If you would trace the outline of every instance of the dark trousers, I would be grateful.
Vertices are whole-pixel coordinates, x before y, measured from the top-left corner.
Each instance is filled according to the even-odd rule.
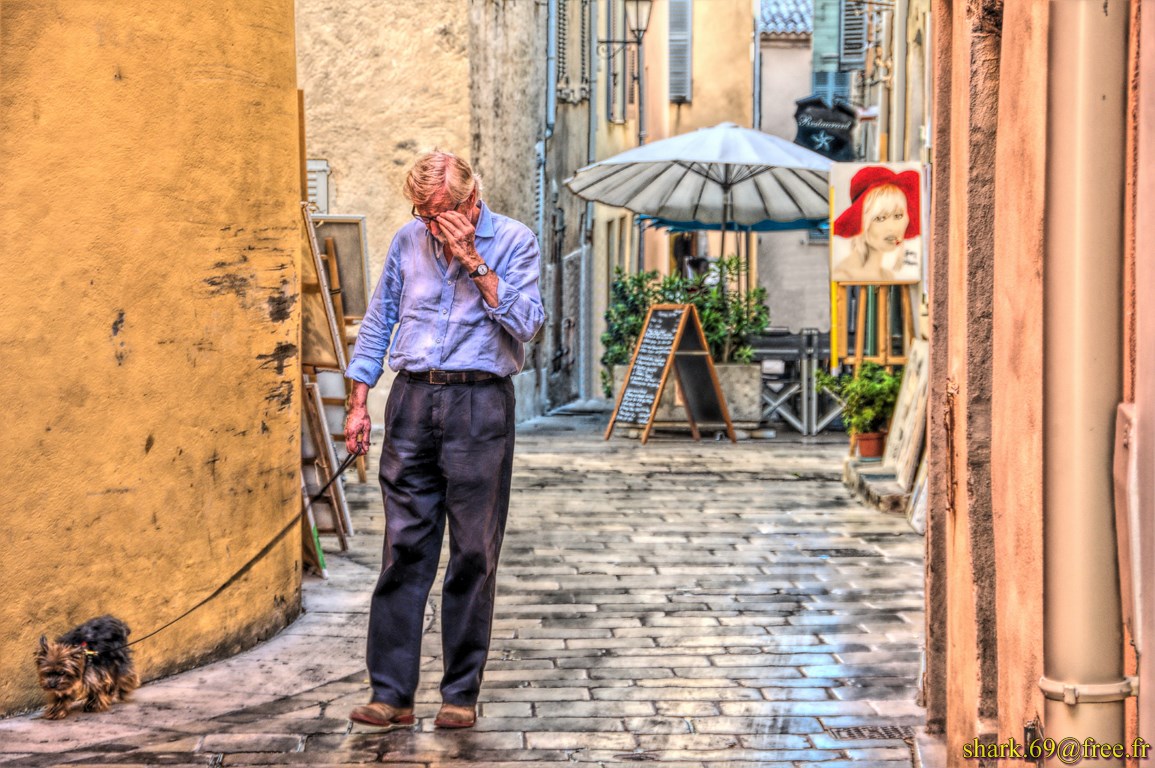
[[[465,384],[438,385],[411,380],[399,374],[392,387],[385,411],[385,437],[380,469],[386,520],[382,570],[372,597],[367,655],[373,700],[401,707],[412,706],[419,676],[424,610],[436,574],[446,522],[449,528],[450,552],[443,588],[441,617],[444,666],[441,691],[444,702],[466,706],[476,704],[490,641],[498,561],[509,505],[514,443],[514,393],[509,377]]]

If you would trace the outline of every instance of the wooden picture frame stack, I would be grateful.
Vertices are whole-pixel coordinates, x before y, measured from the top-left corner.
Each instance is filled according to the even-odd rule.
[[[348,385],[344,377],[350,347],[349,320],[345,314],[345,297],[349,296],[361,308],[368,302],[367,261],[363,252],[363,220],[359,224],[357,240],[362,244],[359,267],[349,267],[355,278],[343,280],[338,238],[330,235],[325,238],[325,250],[319,244],[317,228],[309,203],[303,201],[301,208],[308,254],[303,260],[301,286],[302,334],[301,352],[302,370],[301,452],[302,508],[302,554],[305,565],[321,575],[326,573],[319,535],[335,535],[341,551],[348,550],[348,537],[354,533],[341,479],[333,477],[340,465],[338,459],[344,451],[343,421]],[[323,394],[317,380],[321,376],[328,377],[327,390],[333,389],[333,378],[337,379],[336,392],[328,391]],[[366,481],[364,457],[358,457],[357,465],[361,481]]]

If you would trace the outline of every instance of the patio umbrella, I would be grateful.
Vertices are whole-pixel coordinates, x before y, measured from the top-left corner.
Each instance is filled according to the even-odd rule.
[[[825,218],[829,215],[828,178],[831,160],[779,137],[729,123],[723,123],[647,144],[579,169],[565,184],[580,197],[667,220],[721,225],[723,233],[735,224],[751,226],[767,220],[781,222]]]

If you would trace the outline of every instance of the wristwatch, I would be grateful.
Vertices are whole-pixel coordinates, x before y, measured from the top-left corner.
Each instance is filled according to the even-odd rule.
[[[470,272],[468,276],[471,278],[475,278],[487,275],[490,271],[488,266],[482,261],[474,271]]]

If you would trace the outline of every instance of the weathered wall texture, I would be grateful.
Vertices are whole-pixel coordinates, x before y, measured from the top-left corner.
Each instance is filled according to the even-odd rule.
[[[545,114],[546,52],[546,7],[531,0],[470,0],[468,12],[471,55],[467,64],[472,76],[467,97],[473,109],[466,115],[470,133],[470,147],[476,167],[486,181],[487,198],[494,209],[535,229],[537,215],[535,189],[537,174],[534,146],[539,138]]]
[[[5,299],[0,305],[0,341],[6,362],[0,377],[6,403],[5,432],[12,449],[0,473],[7,495],[5,572],[0,590],[0,713],[40,703],[29,655],[42,632],[52,636],[101,613],[119,614],[141,638],[206,598],[269,544],[268,550],[244,576],[206,606],[136,648],[140,670],[147,679],[245,648],[283,626],[300,611],[297,281],[301,242],[292,1],[155,3],[146,15],[139,7],[90,1],[62,3],[6,0],[0,8],[0,174],[4,178],[0,222],[7,234]]]
[[[934,45],[932,74],[934,85],[932,140],[934,172],[931,178],[931,239],[928,254],[928,324],[930,328],[928,412],[926,458],[928,466],[927,494],[928,500],[924,587],[926,598],[925,646],[926,666],[922,688],[928,733],[944,734],[948,713],[948,618],[951,607],[948,603],[949,580],[947,554],[948,532],[953,514],[955,485],[951,475],[954,395],[949,386],[949,359],[946,342],[951,326],[948,312],[950,244],[950,183],[953,170],[950,148],[953,97],[951,73],[954,46],[952,0],[933,0],[932,12]]]
[[[1051,20],[1047,1],[959,3],[936,1],[935,193],[932,259],[932,395],[930,405],[930,517],[927,558],[928,632],[927,685],[928,727],[946,731],[948,763],[963,766],[962,746],[974,740],[1021,739],[1027,722],[1043,719],[1046,707],[1038,682],[1044,671],[1044,596],[1052,607],[1063,605],[1064,595],[1044,591],[1044,531],[1057,523],[1044,515],[1044,482],[1047,472],[1064,473],[1062,466],[1045,467],[1044,440],[1044,372],[1050,370],[1043,336],[1059,332],[1044,323],[1069,310],[1065,293],[1044,293],[1045,257],[1048,184],[1048,150],[1047,114],[1066,107],[1048,103]],[[1142,300],[1142,279],[1136,276],[1137,293],[1120,289],[1117,306],[1126,311]],[[1059,612],[1046,618],[1061,632],[1079,619]],[[1147,221],[1138,203],[1132,210],[1138,232]],[[1104,601],[1118,598],[1105,590],[1097,596]],[[1065,724],[1052,722],[1049,737]],[[1051,258],[1063,245],[1051,242]],[[1104,647],[1103,656],[1123,650]]]
[[[550,404],[560,405],[578,397],[580,386],[578,371],[580,307],[581,245],[586,207],[585,201],[568,192],[563,181],[588,162],[589,146],[588,99],[560,104],[552,136],[548,143],[546,170],[545,240],[543,244],[543,286],[546,310],[549,317],[548,336],[543,339],[543,361],[547,370],[547,399]]]
[[[470,31],[467,0],[432,0],[422,3],[376,2],[372,0],[297,0],[298,77],[306,104],[306,146],[308,158],[328,160],[331,168],[330,213],[366,215],[372,282],[375,286],[395,230],[410,219],[410,205],[400,192],[407,167],[419,152],[436,148],[470,157]],[[493,180],[483,175],[487,193]]]
[[[1141,551],[1148,554],[1155,553],[1155,406],[1155,167],[1148,159],[1136,164],[1135,239],[1136,331],[1135,396],[1138,418],[1138,501],[1143,524],[1139,533]],[[1155,1],[1141,0],[1139,12],[1144,20],[1139,30],[1138,60],[1140,75],[1137,109],[1136,152],[1139,158],[1155,157],[1155,85],[1152,81],[1155,63]],[[1140,700],[1138,734],[1155,733],[1155,664],[1148,663],[1140,666]],[[1155,590],[1148,581],[1142,599],[1142,628],[1144,658],[1150,658],[1155,636]]]
[[[994,556],[999,565],[996,599],[998,607],[998,733],[1004,737],[1022,733],[1024,724],[1041,716],[1044,701],[1037,682],[1043,673],[1043,384],[1038,372],[1043,370],[1043,262],[1046,173],[1046,120],[1032,119],[1047,114],[1047,3],[1006,3],[1002,21],[1002,40],[998,95],[998,140],[995,158],[993,380],[991,466],[991,499],[994,529]]]
[[[928,527],[927,592],[928,596],[927,683],[928,728],[945,729],[951,764],[961,757],[961,745],[975,738],[994,739],[998,726],[998,632],[1009,618],[996,603],[997,579],[991,494],[991,339],[994,308],[993,274],[995,189],[994,168],[998,122],[1001,5],[936,2],[936,112],[934,234],[931,261],[932,388],[929,443],[931,523]]]
[[[564,404],[578,396],[580,251],[585,203],[564,188],[564,180],[588,161],[588,90],[583,90],[581,61],[585,57],[587,81],[594,65],[580,30],[589,28],[585,4],[560,4],[559,13],[566,13],[565,35],[559,34],[556,78],[557,98],[551,117],[548,101],[547,40],[549,21],[547,4],[524,0],[511,1],[473,0],[470,4],[471,40],[471,148],[479,171],[486,177],[489,201],[495,209],[524,223],[539,233],[542,252],[542,280],[540,285],[548,323],[527,351],[527,366],[537,370],[534,396],[542,407]],[[544,154],[538,157],[538,141]]]

